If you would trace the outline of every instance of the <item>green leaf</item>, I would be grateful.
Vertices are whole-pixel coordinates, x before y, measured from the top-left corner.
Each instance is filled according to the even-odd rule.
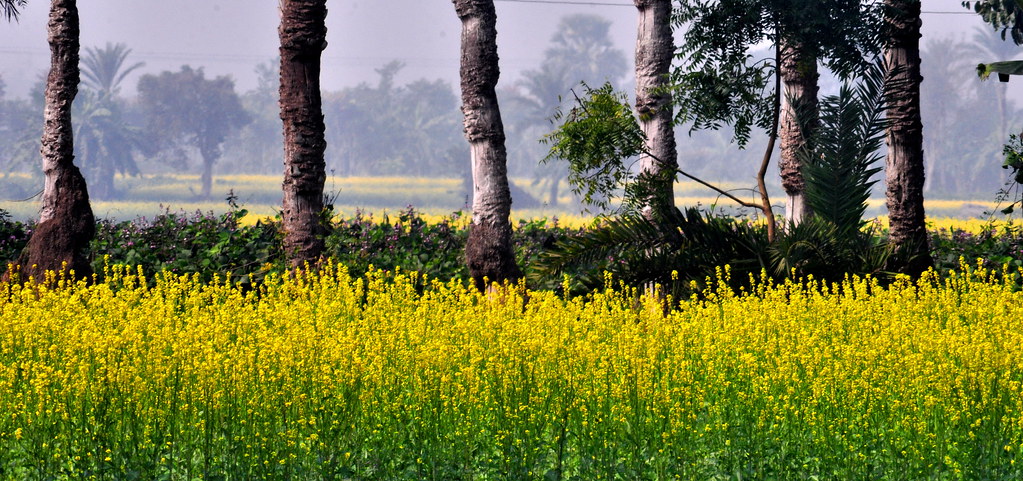
[[[1000,75],[1023,75],[1023,61],[1003,61],[986,64],[982,63],[978,65],[977,69],[978,75],[981,79],[985,80],[993,73],[997,73]]]

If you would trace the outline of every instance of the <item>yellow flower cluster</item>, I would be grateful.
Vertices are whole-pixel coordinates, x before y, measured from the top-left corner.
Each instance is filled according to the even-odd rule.
[[[456,283],[424,282],[416,274],[372,272],[364,279],[351,279],[342,265],[271,278],[255,289],[168,275],[146,280],[141,272],[115,266],[100,284],[57,282],[57,286],[0,284],[0,479],[683,479],[754,477],[794,479],[1020,479],[1023,456],[1023,301],[1017,287],[981,270],[882,286],[870,279],[852,279],[829,287],[811,280],[774,284],[763,278],[740,292],[727,288],[727,268],[707,290],[681,302],[608,283],[607,290],[571,299],[510,286],[482,294]]]

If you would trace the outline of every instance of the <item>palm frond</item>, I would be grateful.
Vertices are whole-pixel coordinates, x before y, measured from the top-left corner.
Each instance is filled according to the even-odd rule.
[[[18,19],[19,12],[19,8],[24,6],[26,4],[26,0],[0,0],[0,16],[5,17],[8,21]]]
[[[604,281],[603,271],[611,272],[615,277],[632,285],[655,283],[670,287],[676,293],[692,281],[701,282],[713,276],[716,268],[729,264],[738,279],[746,279],[745,273],[757,272],[768,266],[766,231],[763,226],[749,224],[740,220],[705,215],[695,208],[684,210],[673,209],[654,222],[637,213],[625,213],[575,237],[565,239],[541,256],[530,275],[533,282],[555,279],[567,274],[573,276],[577,291],[585,291],[601,287]]]
[[[820,104],[820,123],[809,148],[801,152],[806,189],[807,201],[815,215],[835,226],[835,234],[841,238],[851,238],[857,236],[863,226],[863,218],[872,187],[877,182],[873,178],[881,169],[876,166],[881,158],[880,150],[883,145],[886,126],[885,113],[884,81],[887,75],[883,63],[878,61],[853,82],[846,82],[837,95],[825,97]]]

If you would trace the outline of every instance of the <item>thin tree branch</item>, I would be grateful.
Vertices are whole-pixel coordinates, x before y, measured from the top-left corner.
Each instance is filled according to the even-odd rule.
[[[780,42],[775,41],[776,62],[775,67],[775,88],[773,120],[767,147],[757,176],[758,186],[761,195],[762,209],[768,221],[768,241],[773,242],[776,236],[776,220],[771,205],[766,185],[766,176],[778,134],[781,103],[781,75],[780,68],[781,54]]]
[[[732,194],[718,187],[688,173],[676,167],[675,172],[684,176],[730,199],[742,206],[756,209],[763,210],[763,206],[757,204],[744,201],[736,197]],[[642,150],[644,155],[648,156],[663,166],[666,164],[663,161],[655,155],[649,152],[644,148]]]

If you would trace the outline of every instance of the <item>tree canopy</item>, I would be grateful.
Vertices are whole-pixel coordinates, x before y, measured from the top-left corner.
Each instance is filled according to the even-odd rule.
[[[172,147],[179,142],[185,142],[198,149],[203,159],[204,166],[201,196],[206,197],[210,195],[211,171],[212,165],[221,155],[220,147],[230,133],[249,122],[249,115],[243,108],[239,97],[234,89],[234,82],[230,77],[220,76],[213,79],[206,79],[202,68],[194,69],[186,65],[177,72],[166,71],[157,76],[149,74],[140,78],[138,86],[139,100],[147,118],[147,129],[152,133],[158,133],[164,144],[160,147]]]
[[[880,6],[855,0],[839,0],[824,2],[816,0],[683,0],[677,10],[676,23],[686,27],[678,53],[680,62],[675,72],[677,121],[692,125],[692,129],[719,128],[727,123],[734,126],[736,140],[743,146],[748,140],[752,126],[768,129],[773,121],[772,105],[777,94],[771,82],[774,64],[769,58],[757,59],[749,52],[765,40],[776,46],[781,38],[800,43],[840,77],[847,78],[866,67],[871,57],[879,51],[883,20]]]

